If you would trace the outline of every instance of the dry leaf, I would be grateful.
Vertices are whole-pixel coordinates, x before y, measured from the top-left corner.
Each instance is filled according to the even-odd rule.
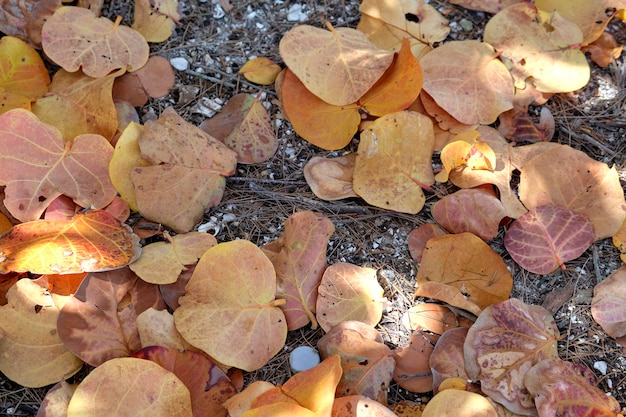
[[[437,48],[423,58],[420,62],[424,72],[424,83],[423,88],[438,104],[457,120],[468,125],[477,124],[489,124],[494,122],[499,114],[513,107],[514,88],[511,75],[504,65],[497,58],[498,54],[491,45],[472,40],[447,43]]]
[[[0,6],[0,14],[4,17],[0,22],[0,30],[3,34],[17,37],[25,41],[30,45],[36,48],[40,48],[41,44],[41,36],[42,26],[49,17],[53,14],[55,10],[62,6],[62,0],[13,0],[3,2]]]
[[[70,402],[67,413],[67,417],[132,415],[137,416],[169,416],[192,417],[192,405],[189,391],[182,381],[171,372],[151,361],[135,358],[116,358],[108,361],[94,369],[78,386]],[[119,377],[124,375],[129,377]]]
[[[462,7],[473,10],[482,11],[493,14],[495,14],[513,4],[521,2],[526,0],[450,0],[451,4],[459,5]]]
[[[0,272],[5,273],[10,271],[21,272],[29,271],[36,274],[75,273],[105,271],[122,267],[137,258],[141,251],[138,237],[133,234],[129,226],[122,224],[106,212],[99,210],[93,210],[83,214],[77,214],[73,220],[43,220],[24,223],[15,226],[0,238]]]
[[[273,83],[278,75],[281,71],[281,67],[269,58],[259,57],[248,61],[243,65],[239,71],[248,81],[262,85],[269,85]]]
[[[441,335],[434,348],[429,359],[430,369],[432,373],[433,392],[436,393],[446,387],[441,387],[441,383],[451,378],[459,378],[463,380],[463,389],[467,389],[469,378],[465,369],[464,349],[464,345],[469,326],[450,329]]]
[[[434,145],[434,136],[430,119],[423,115],[409,110],[385,115],[372,123],[361,135],[354,172],[353,187],[355,192],[369,203],[375,206],[401,212],[415,214],[421,210],[425,202],[425,197],[421,187],[427,188],[434,183],[431,159]]]
[[[304,167],[304,176],[309,186],[313,192],[318,198],[329,201],[352,197],[357,197],[353,190],[352,183],[354,168],[356,160],[356,153],[350,153],[343,156],[332,158],[314,157],[309,160]]]
[[[69,384],[63,380],[52,387],[46,394],[37,412],[37,417],[55,417],[66,416],[69,403],[78,385],[79,384]]]
[[[582,50],[590,52],[590,57],[593,62],[604,68],[608,67],[611,62],[615,62],[621,55],[623,50],[623,45],[618,45],[614,37],[611,33],[604,31],[606,32],[602,32],[601,36]]]
[[[181,335],[175,328],[173,315],[166,310],[157,310],[153,308],[149,308],[137,316],[136,320],[142,348],[153,346],[158,346],[183,350],[195,350],[192,346],[185,342]]]
[[[413,330],[427,331],[434,334],[441,335],[448,330],[462,326],[469,327],[474,323],[466,318],[456,314],[445,305],[430,303],[423,303],[412,306],[407,312],[409,328]]]
[[[241,392],[230,398],[224,402],[223,407],[227,409],[230,417],[242,417],[251,407],[255,399],[264,392],[274,388],[273,384],[269,382],[261,380],[256,380],[251,383]]]
[[[333,28],[329,25],[328,30],[306,25],[300,25],[292,29],[282,37],[279,47],[281,56],[289,68],[306,87],[312,93],[327,103],[337,106],[344,106],[355,102],[365,94],[385,72],[392,62],[393,54],[377,47],[369,41],[363,33],[351,28]]]
[[[408,236],[408,246],[411,257],[417,262],[420,263],[422,258],[423,251],[427,243],[427,241],[433,238],[446,235],[448,233],[437,225],[432,223],[426,223],[411,231]]]
[[[249,371],[255,370],[265,365],[284,345],[287,333],[287,325],[283,312],[277,307],[285,301],[276,299],[276,276],[271,262],[258,247],[246,240],[238,240],[219,244],[206,251],[196,266],[194,272],[185,289],[185,295],[179,299],[180,306],[174,312],[175,323],[178,330],[188,342],[202,350],[221,363]]]
[[[454,390],[445,390],[440,392],[431,399],[423,410],[422,417],[498,417],[499,415],[493,405],[483,396],[479,394],[471,392]]]
[[[169,61],[161,56],[153,55],[148,60],[146,64],[135,72],[126,73],[121,76],[116,78],[112,90],[112,95],[115,102],[125,101],[130,103],[135,107],[140,107],[146,104],[149,98],[159,98],[165,96],[169,93],[175,82],[175,77],[173,69]]]
[[[332,417],[397,417],[390,409],[376,401],[361,395],[351,395],[349,396],[341,397],[336,399],[333,404]]]
[[[350,320],[359,320],[374,327],[381,319],[384,300],[383,296],[384,292],[377,280],[375,269],[361,267],[347,263],[337,263],[328,267],[324,273],[318,291],[318,296],[316,308],[317,319],[321,327],[326,331],[343,321]]]
[[[177,0],[138,0],[134,2],[134,19],[132,28],[141,34],[147,42],[163,42],[170,38],[176,25],[180,23],[181,15],[179,11],[179,5]]]
[[[393,354],[396,365],[393,374],[393,379],[397,382],[399,386],[411,392],[420,393],[425,393],[433,390],[433,375],[430,368],[430,358],[439,336],[430,334],[420,330],[417,330],[412,333],[408,346],[396,349]]]
[[[594,295],[591,304],[591,312],[594,319],[608,335],[616,339],[622,345],[624,345],[626,333],[626,267],[623,267],[614,272],[594,287]]]

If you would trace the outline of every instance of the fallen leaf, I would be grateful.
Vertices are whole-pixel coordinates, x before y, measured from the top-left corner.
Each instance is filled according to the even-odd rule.
[[[526,304],[516,299],[510,299],[485,308],[468,332],[464,345],[465,367],[471,379],[481,381],[481,391],[516,414],[530,415],[534,413],[535,406],[532,395],[525,388],[523,382],[524,375],[541,359],[558,358],[556,343],[559,337],[559,332],[554,319],[548,311],[539,306]]]
[[[513,4],[521,2],[526,0],[450,0],[450,4],[460,5],[460,6],[471,10],[482,11],[493,14],[495,14]]]
[[[498,417],[499,415],[493,405],[483,396],[479,394],[471,392],[454,390],[445,390],[440,392],[431,399],[423,410],[422,417]]]
[[[443,333],[437,342],[430,356],[429,362],[432,375],[432,387],[435,394],[442,389],[440,386],[443,381],[452,378],[459,378],[464,380],[466,388],[470,379],[465,369],[464,348],[465,339],[468,331],[468,327],[458,327],[450,329]]]
[[[53,14],[55,10],[62,6],[62,0],[28,0],[20,2],[12,1],[3,2],[0,6],[0,11],[4,16],[0,24],[0,30],[3,34],[17,37],[25,41],[30,45],[36,48],[40,48],[41,44],[41,34],[42,26],[49,17]]]
[[[353,103],[343,106],[337,106],[327,103],[309,91],[293,72],[287,69],[284,74],[280,95],[281,102],[288,118],[297,134],[312,144],[327,150],[335,150],[343,148],[350,142],[357,131],[361,120],[357,105]],[[327,127],[321,130],[319,126]]]
[[[334,28],[329,24],[327,30],[307,25],[299,25],[287,32],[281,39],[279,47],[281,56],[289,68],[306,87],[312,93],[327,103],[337,106],[344,106],[355,102],[365,94],[382,76],[393,60],[393,53],[377,48],[363,33],[352,28]]]
[[[246,412],[242,417],[264,417],[268,416],[277,417],[317,417],[318,415],[308,409],[297,404],[285,402],[279,402],[262,406],[258,408],[254,408]]]
[[[419,98],[419,102],[422,106],[423,110],[418,112],[431,116],[437,123],[434,125],[447,132],[454,134],[463,133],[469,131],[473,132],[472,140],[479,136],[474,129],[478,128],[478,123],[470,124],[464,123],[458,120],[436,102],[434,98],[425,91],[421,91]]]
[[[261,410],[273,403],[286,404],[292,403],[309,410],[316,416],[323,417],[330,417],[337,385],[342,374],[342,368],[339,356],[332,355],[313,368],[297,373],[281,386],[273,388],[260,394],[253,403],[252,410],[257,409]],[[253,414],[260,416],[275,415],[268,412],[264,414]]]
[[[416,403],[412,401],[406,400],[402,400],[389,407],[397,417],[421,417],[426,404],[422,404]]]
[[[433,238],[446,235],[448,233],[435,223],[426,223],[411,231],[408,236],[408,247],[411,256],[415,262],[420,263],[422,258],[423,251],[427,243],[427,241]]]
[[[117,130],[117,112],[112,97],[112,85],[118,74],[114,73],[95,79],[78,72],[70,73],[60,69],[55,75],[46,96],[37,100],[32,107],[33,113],[42,121],[59,129],[64,139],[71,140],[75,137],[82,134],[98,134],[110,141],[114,136]]]
[[[569,209],[588,217],[593,225],[596,240],[613,236],[617,231],[626,217],[626,202],[616,167],[610,168],[604,163],[592,159],[583,152],[564,145],[554,145],[546,150],[530,156],[521,168],[519,191],[520,199],[528,209],[551,204]],[[534,144],[524,149],[542,144]],[[560,161],[556,165],[553,161]]]
[[[95,416],[111,416],[123,414],[136,416],[145,415],[152,415],[192,417],[192,406],[189,391],[180,379],[171,372],[153,362],[136,358],[114,358],[97,367],[80,383],[70,401],[67,413],[67,417],[76,417],[88,415]],[[123,375],[128,377],[119,377]]]
[[[276,300],[276,276],[271,262],[258,247],[246,240],[237,240],[219,244],[206,251],[196,266],[194,272],[185,289],[185,295],[179,299],[180,306],[174,312],[175,323],[178,330],[188,342],[202,350],[221,363],[249,371],[255,370],[265,365],[284,345],[287,333],[287,324],[283,313],[278,306],[284,304],[284,300]]]
[[[82,361],[71,353],[59,337],[56,331],[59,310],[68,297],[51,296],[44,284],[21,278],[10,288],[7,294],[8,305],[0,307],[0,361],[0,371],[9,379],[23,386],[32,388],[41,387],[58,382],[78,372],[82,366]]]
[[[37,417],[53,417],[66,416],[69,403],[78,385],[79,384],[69,384],[64,380],[56,384],[48,391],[39,407],[37,414]]]
[[[491,45],[473,40],[446,43],[425,56],[420,62],[424,72],[424,82],[423,89],[444,109],[457,120],[468,125],[477,124],[491,124],[496,120],[499,114],[513,107],[514,88],[510,73],[502,63],[497,58],[498,54]]]
[[[359,320],[374,327],[381,319],[384,300],[383,296],[384,292],[377,280],[376,271],[371,268],[362,267],[347,263],[336,263],[328,267],[324,273],[318,289],[318,297],[316,307],[317,320],[322,328],[327,332],[333,327],[343,321],[350,320]]]
[[[138,237],[132,233],[130,227],[119,222],[106,212],[99,210],[95,210],[82,214],[77,214],[73,220],[43,220],[24,223],[15,226],[0,238],[0,273],[29,271],[36,274],[75,273],[104,271],[119,268],[131,262],[139,256],[141,250]]]
[[[618,340],[618,343],[624,345],[626,333],[626,296],[626,267],[622,267],[614,272],[594,287],[594,293],[591,305],[591,313],[594,319],[608,335]]]
[[[23,101],[30,107],[30,101],[42,97],[48,92],[48,88],[50,84],[50,77],[42,59],[35,49],[31,47],[25,42],[15,37],[9,36],[5,36],[0,39],[0,65],[3,69],[0,79],[0,91],[2,91],[2,97],[0,101],[2,108],[1,112],[3,113],[11,109],[10,100],[16,99],[15,96],[19,96],[18,100]]]
[[[417,98],[421,90],[423,82],[423,72],[420,63],[411,52],[409,41],[404,39],[400,50],[391,65],[380,79],[359,99],[357,103],[367,115],[379,116],[407,109]]]
[[[480,188],[463,189],[447,195],[435,203],[431,208],[431,212],[435,221],[444,228],[451,233],[471,232],[487,242],[495,238],[498,233],[500,221],[507,216],[504,207],[491,187],[478,187]]]
[[[314,315],[318,296],[318,287],[327,266],[326,251],[329,238],[334,232],[334,225],[329,219],[321,214],[308,211],[293,213],[285,222],[283,234],[278,239],[263,246],[262,250],[272,263],[276,272],[277,286],[276,297],[287,300],[285,304],[280,306],[284,313],[289,330],[293,330],[303,327],[310,322],[313,329],[317,328],[317,321]]]
[[[420,303],[411,307],[407,312],[409,328],[413,330],[426,331],[438,335],[444,334],[447,330],[461,326],[470,327],[474,322],[464,317],[458,315],[446,306],[433,303]]]
[[[450,172],[458,167],[465,166],[469,169],[474,170],[483,170],[493,172],[496,167],[497,161],[495,152],[487,142],[477,140],[480,135],[479,131],[473,130],[463,133],[456,136],[454,141],[447,144],[442,150],[440,156],[443,167],[442,171],[436,175],[435,179],[440,182],[447,182]]]
[[[618,45],[614,37],[611,33],[604,31],[599,38],[587,46],[583,48],[583,52],[589,52],[591,60],[600,66],[604,68],[608,67],[610,63],[614,62],[621,56],[623,49],[623,45]]]
[[[552,205],[535,207],[516,220],[508,229],[504,238],[505,247],[513,259],[526,270],[538,274],[548,274],[560,268],[566,269],[564,263],[577,258],[584,253],[594,241],[594,230],[593,226],[587,217],[565,208]]]
[[[13,216],[22,221],[37,220],[51,201],[63,194],[72,197],[76,203],[83,207],[103,208],[113,200],[115,191],[108,177],[108,164],[112,154],[112,147],[105,139],[97,135],[81,135],[75,138],[73,142],[65,142],[57,129],[39,121],[35,115],[23,109],[15,109],[0,115],[0,148],[14,150],[10,153],[0,154],[0,184],[6,185],[4,204]]]
[[[180,24],[181,15],[179,11],[179,5],[177,0],[139,0],[134,3],[134,20],[131,27],[142,35],[147,42],[163,42],[170,38],[177,24]]]
[[[213,117],[204,121],[200,126],[200,128],[222,142],[237,153],[237,162],[244,164],[250,164],[266,162],[274,155],[278,147],[278,141],[271,122],[269,114],[264,106],[254,95],[241,93],[232,97],[220,113]]]
[[[149,47],[145,39],[137,32],[132,29],[119,24],[119,20],[114,23],[106,18],[95,16],[92,11],[83,8],[70,6],[63,6],[56,10],[52,16],[47,19],[42,29],[42,47],[48,57],[68,72],[74,72],[81,68],[86,75],[96,78],[102,77],[114,70],[122,68],[133,71],[142,67],[147,62],[149,55]]]
[[[380,341],[369,338],[356,330],[348,328],[338,329],[333,328],[333,334],[318,340],[318,348],[323,357],[331,357],[338,354],[341,359],[341,367],[343,373],[337,387],[336,396],[341,397],[351,395],[362,395],[387,405],[387,389],[392,379],[396,364],[392,356],[392,351]]]
[[[411,46],[411,51],[416,58],[420,59],[432,49],[430,45],[444,40],[450,32],[447,20],[438,12],[436,8],[422,0],[395,0],[391,1],[369,0],[364,0],[360,6],[361,17],[357,29],[365,33],[372,42],[383,49],[399,51],[404,38],[408,38]]]
[[[183,351],[173,348],[167,348],[160,346],[151,346],[134,353],[133,357],[151,361],[171,372],[180,379],[190,392],[191,406],[194,417],[210,416],[215,417],[226,417],[228,411],[221,405],[227,400],[236,394],[236,390],[225,373],[205,356],[199,353],[190,351]]]
[[[349,396],[342,397],[335,399],[333,404],[332,417],[397,417],[391,410],[380,403],[367,397],[360,395],[351,395]]]
[[[427,188],[434,183],[431,159],[434,145],[434,135],[430,118],[415,112],[403,111],[385,115],[372,123],[361,135],[355,166],[353,182],[353,190],[366,201],[374,206],[406,213],[416,214],[423,208],[425,197],[421,187]]]
[[[87,274],[88,273],[79,273],[75,274],[45,274],[32,281],[40,284],[52,294],[64,296],[68,296],[74,294]]]
[[[421,289],[422,284],[430,282],[438,282],[448,285],[456,293],[461,294],[466,300],[474,303],[481,309],[508,299],[513,284],[511,275],[502,258],[478,237],[470,233],[463,233],[439,237],[429,240],[423,254],[422,261],[416,277],[418,287],[414,296],[426,296]],[[464,308],[448,300],[442,300],[454,306]]]
[[[331,201],[352,197],[357,197],[353,190],[352,183],[354,168],[356,160],[356,153],[350,153],[345,155],[334,158],[312,157],[306,164],[303,171],[306,181],[314,194],[319,198],[324,200]]]
[[[234,173],[236,162],[236,154],[220,142],[180,117],[172,107],[164,110],[157,121],[147,122],[138,140],[142,158],[154,165],[144,167],[134,167],[130,177],[133,184],[139,213],[150,220],[162,223],[178,232],[186,232],[192,229],[202,218],[205,209],[218,204],[222,197],[225,184],[224,176]]]
[[[273,384],[269,382],[261,380],[256,380],[251,383],[241,392],[228,399],[223,403],[223,407],[227,409],[230,417],[242,417],[251,407],[255,399],[264,392],[274,388]]]
[[[142,349],[151,346],[159,346],[181,350],[190,349],[194,348],[185,341],[175,327],[173,315],[166,310],[157,310],[151,307],[139,314],[136,319],[141,345]]]
[[[119,137],[121,134],[131,122],[140,123],[140,119],[137,110],[130,103],[123,101],[113,103],[116,109],[118,124],[116,136],[111,140],[111,144],[115,146]]]
[[[243,75],[248,81],[262,85],[269,85],[273,83],[278,75],[281,71],[281,67],[269,58],[259,57],[248,61],[240,68],[239,73]]]
[[[140,107],[146,104],[149,98],[158,98],[166,96],[175,84],[175,77],[173,69],[169,61],[161,56],[154,55],[150,57],[145,65],[136,71],[123,74],[119,77],[115,78],[112,89],[112,96],[115,102],[125,101],[130,103],[135,107]]]
[[[613,235],[612,240],[613,245],[620,251],[620,257],[622,262],[626,262],[626,217],[619,230]],[[2,230],[1,226],[0,230]]]
[[[411,392],[420,393],[425,393],[433,390],[433,375],[431,371],[429,361],[435,345],[439,337],[438,335],[432,335],[420,330],[417,330],[412,333],[408,346],[396,349],[393,354],[393,358],[396,364],[393,374],[393,379],[401,387]]]
[[[585,86],[589,82],[590,70],[585,57],[578,47],[583,41],[582,33],[575,23],[565,19],[557,12],[539,10],[535,5],[529,2],[524,2],[511,5],[491,18],[485,27],[484,41],[490,44],[500,52],[500,58],[511,72],[517,89],[523,90],[528,79],[532,79],[534,85],[538,91],[559,93],[575,91]]]
[[[592,371],[581,364],[576,364],[555,358],[549,358],[540,361],[529,370],[524,377],[524,385],[533,397],[540,416],[557,415],[593,415],[610,417],[620,413],[622,409],[615,397],[608,395],[596,386],[589,383],[589,378],[595,379]]]
[[[479,315],[482,310],[474,301],[470,300],[457,288],[446,283],[434,281],[428,281],[419,284],[416,294],[419,292],[419,296],[441,301],[446,304],[465,311],[475,316]]]
[[[90,365],[97,366],[113,358],[128,356],[141,348],[136,319],[139,314],[151,307],[161,311],[165,306],[157,286],[146,283],[135,276],[127,267],[116,271],[88,274],[74,295],[70,298],[61,311],[57,323],[58,336],[74,354]]]
[[[195,264],[202,255],[210,248],[216,245],[217,241],[213,235],[207,233],[197,232],[184,233],[173,236],[166,235],[167,242],[156,242],[148,245],[142,248],[141,256],[128,267],[145,281],[152,284],[167,284],[174,283],[187,265]]]

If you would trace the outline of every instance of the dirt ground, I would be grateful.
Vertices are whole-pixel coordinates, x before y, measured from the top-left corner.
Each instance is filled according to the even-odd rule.
[[[282,35],[296,24],[323,26],[327,20],[335,26],[357,27],[360,0],[230,0],[234,8],[226,14],[216,0],[185,0],[180,2],[183,19],[174,36],[166,43],[153,45],[153,52],[169,59],[184,58],[189,68],[177,72],[177,83],[169,96],[151,102],[140,110],[144,121],[157,117],[164,108],[172,106],[186,119],[197,124],[214,114],[234,95],[241,92],[261,94],[274,122],[280,143],[277,154],[266,164],[239,166],[236,175],[227,179],[227,189],[221,204],[206,215],[201,228],[215,234],[219,242],[242,237],[260,245],[280,237],[284,220],[295,211],[310,210],[322,212],[332,220],[336,228],[328,249],[328,263],[343,261],[375,268],[390,304],[378,328],[390,347],[406,345],[411,332],[401,324],[404,312],[417,301],[413,296],[417,266],[408,253],[407,235],[413,228],[432,220],[429,207],[440,197],[454,191],[453,186],[436,184],[428,195],[426,207],[417,216],[389,212],[369,206],[358,198],[329,203],[317,199],[306,184],[302,172],[304,164],[313,156],[339,155],[356,149],[358,142],[354,141],[344,151],[334,152],[323,151],[298,138],[280,112],[273,87],[261,87],[247,82],[236,73],[252,57],[264,56],[281,63],[277,48]],[[513,296],[527,303],[542,305],[553,312],[562,335],[559,345],[560,358],[586,364],[596,374],[601,389],[615,396],[622,406],[626,408],[626,361],[621,348],[592,319],[590,309],[593,287],[622,265],[618,253],[609,240],[597,242],[580,258],[567,264],[567,270],[541,276],[524,271],[514,263],[504,249],[502,232],[490,245],[503,256],[514,277]],[[555,141],[584,151],[595,159],[618,167],[622,183],[626,185],[626,64],[623,57],[605,70],[592,64],[592,80],[586,88],[577,93],[555,97],[547,103],[556,120]],[[288,353],[299,345],[315,345],[322,333],[305,328],[290,333],[285,350],[262,369],[245,375],[246,384],[259,378],[279,385],[289,378]],[[489,15],[466,10],[441,0],[431,2],[450,22],[452,31],[448,40],[480,39]],[[46,390],[24,389],[0,378],[0,415],[34,416]],[[122,15],[126,25],[132,22],[132,1],[112,0],[106,12],[108,16]],[[389,395],[390,404],[405,399],[419,402],[428,398],[410,393],[392,384]],[[621,44],[626,43],[626,26],[615,22],[609,28]]]

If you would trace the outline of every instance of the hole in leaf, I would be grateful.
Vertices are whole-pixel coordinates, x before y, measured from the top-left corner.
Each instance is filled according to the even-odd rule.
[[[406,13],[405,15],[405,19],[411,22],[418,23],[420,23],[420,17],[412,13]]]

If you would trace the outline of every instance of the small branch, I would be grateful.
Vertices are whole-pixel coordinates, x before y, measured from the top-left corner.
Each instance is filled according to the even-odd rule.
[[[616,153],[605,145],[600,142],[589,135],[584,133],[578,134],[566,129],[565,127],[559,127],[561,132],[583,142],[585,141],[598,148],[608,155],[615,159]]]

